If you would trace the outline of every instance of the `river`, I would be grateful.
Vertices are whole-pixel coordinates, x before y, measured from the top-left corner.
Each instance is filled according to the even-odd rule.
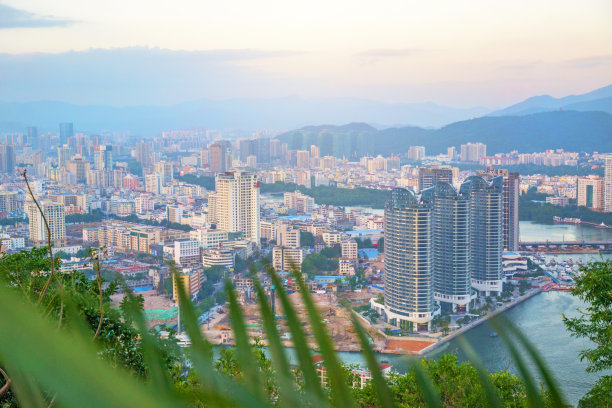
[[[612,229],[604,229],[596,228],[592,226],[576,224],[539,224],[528,221],[521,221],[519,224],[520,237],[521,241],[529,242],[538,241],[592,241],[612,241]]]
[[[584,307],[580,301],[568,293],[562,292],[547,292],[538,294],[504,313],[504,315],[518,326],[540,353],[569,403],[576,406],[581,397],[590,389],[601,374],[590,374],[585,371],[586,364],[580,361],[579,356],[580,350],[590,347],[587,341],[571,337],[566,330],[561,315],[575,316],[578,308]],[[491,372],[507,370],[518,376],[516,367],[501,338],[488,336],[494,329],[486,322],[430,353],[426,358],[438,358],[445,353],[452,353],[457,355],[460,361],[465,361],[466,357],[460,344],[460,337],[464,338],[476,352],[485,367]],[[379,362],[388,362],[400,373],[406,372],[409,366],[408,356],[377,354]],[[353,352],[338,352],[339,359],[348,364],[367,365],[361,353]],[[288,348],[287,353],[291,364],[298,364],[294,349]],[[528,359],[527,364],[532,373],[541,381],[534,363]],[[215,351],[217,356],[222,346],[216,346]]]
[[[568,293],[558,292],[548,292],[537,295],[503,313],[523,331],[540,352],[559,383],[569,403],[576,405],[581,397],[590,389],[598,377],[603,374],[590,374],[585,372],[586,364],[580,361],[579,356],[580,350],[591,346],[588,341],[571,337],[567,331],[561,319],[562,314],[569,316],[576,315],[579,308],[584,306],[579,300]],[[544,225],[522,220],[519,225],[521,241],[612,241],[612,229],[600,229],[585,225],[563,224]],[[488,337],[493,330],[487,322],[460,336],[467,340],[490,371],[507,370],[517,374],[516,368],[500,337]],[[461,360],[466,360],[457,337],[427,357],[435,358],[447,352],[456,353]],[[612,258],[611,254],[600,255],[594,254],[547,254],[561,260],[569,259],[591,261]],[[389,362],[400,372],[405,371],[408,366],[406,357],[391,355],[380,355],[380,360]],[[342,360],[348,363],[365,364],[360,353],[339,353]],[[376,210],[363,207],[355,207],[368,209],[371,213],[382,214],[383,210]],[[530,367],[535,373],[535,365],[530,361]],[[268,198],[279,200],[279,196],[269,196]]]
[[[576,405],[581,397],[591,388],[599,375],[586,373],[586,364],[580,361],[578,356],[581,349],[589,346],[588,342],[569,336],[561,319],[562,313],[572,317],[582,305],[579,300],[567,293],[559,292],[549,292],[539,294],[505,312],[505,316],[518,326],[540,352],[564,393],[569,403]],[[518,374],[510,356],[500,337],[488,337],[494,330],[487,322],[461,336],[472,346],[489,371],[510,370],[513,374]],[[428,357],[436,358],[445,353],[456,353],[462,362],[466,359],[459,342],[459,338],[455,338],[439,349],[432,352]],[[408,368],[407,358],[393,355],[381,355],[380,359],[393,365],[398,371],[403,372]],[[341,358],[348,363],[364,364],[362,356],[357,353],[340,353]],[[537,369],[531,360],[528,367],[535,373]]]

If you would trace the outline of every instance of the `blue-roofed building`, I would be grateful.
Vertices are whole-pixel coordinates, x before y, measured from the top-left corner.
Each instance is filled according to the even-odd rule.
[[[303,215],[296,215],[292,216],[282,216],[278,218],[282,220],[293,221],[307,221],[312,219],[312,217],[311,216]]]
[[[380,253],[378,249],[376,248],[364,248],[359,250],[358,249],[359,258],[366,259],[366,258],[372,260],[377,259],[377,258]]]
[[[357,238],[364,239],[369,238],[372,242],[376,243],[379,239],[383,237],[384,231],[381,229],[371,229],[367,230],[348,230],[343,233],[348,235],[352,238]]]
[[[313,281],[317,284],[332,284],[337,280],[344,281],[346,277],[345,276],[335,275],[318,275],[313,278]]]

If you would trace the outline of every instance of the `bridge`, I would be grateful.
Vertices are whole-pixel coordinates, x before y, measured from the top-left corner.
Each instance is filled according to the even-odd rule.
[[[522,241],[519,243],[521,250],[527,250],[540,248],[559,249],[581,248],[582,249],[595,249],[607,251],[612,251],[612,241]]]

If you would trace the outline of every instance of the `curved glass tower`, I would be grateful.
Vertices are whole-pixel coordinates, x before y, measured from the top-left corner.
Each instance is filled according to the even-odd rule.
[[[502,260],[504,243],[503,234],[503,180],[501,176],[493,178],[491,184],[487,183],[481,176],[472,176],[467,178],[461,186],[460,192],[468,197],[470,216],[470,248],[471,252],[470,263],[472,287],[488,296],[489,294],[498,295],[502,290],[503,269]]]
[[[385,280],[384,307],[387,318],[392,324],[418,330],[427,330],[434,313],[431,238],[431,211],[430,207],[419,202],[413,192],[402,188],[397,188],[392,191],[385,208]]]
[[[469,202],[466,196],[457,193],[453,186],[445,182],[439,182],[422,195],[427,195],[432,207],[432,231],[434,294],[434,299],[440,303],[444,309],[451,311],[468,310],[471,299],[470,246],[469,232],[470,228]]]

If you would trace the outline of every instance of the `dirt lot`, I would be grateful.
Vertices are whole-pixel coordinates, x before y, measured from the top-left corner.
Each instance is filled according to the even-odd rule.
[[[314,299],[337,349],[341,351],[357,351],[361,350],[358,338],[352,331],[352,324],[346,310],[338,304],[338,295],[329,293],[327,294],[313,294]],[[203,325],[203,331],[210,341],[217,344],[221,343],[223,330],[220,326],[231,327],[228,314],[220,316],[216,315],[210,325]],[[243,305],[243,311],[247,327],[251,336],[260,336],[265,337],[261,329],[258,304]],[[292,293],[289,298],[303,324],[308,340],[309,346],[315,348],[316,343],[308,321],[306,309],[298,293]],[[283,317],[280,301],[276,299],[276,314],[281,317],[277,322],[284,344],[288,346],[292,346],[286,321]],[[353,306],[365,303],[373,296],[369,293],[355,292],[342,292],[339,297],[351,300]],[[381,350],[384,345],[384,339],[375,337],[374,346]]]
[[[390,353],[399,353],[397,354],[406,353],[415,353],[420,351],[433,344],[434,342],[430,341],[412,340],[399,340],[393,339],[388,341],[384,348],[384,351]]]
[[[144,309],[149,309],[170,310],[175,306],[174,302],[166,297],[167,296],[158,295],[156,290],[149,291],[137,292],[136,295],[142,295],[144,299]],[[157,319],[148,319],[147,322],[152,327],[164,324],[176,324],[176,319],[165,320]],[[110,297],[114,307],[118,307],[125,296],[122,292],[121,294],[115,294]]]

